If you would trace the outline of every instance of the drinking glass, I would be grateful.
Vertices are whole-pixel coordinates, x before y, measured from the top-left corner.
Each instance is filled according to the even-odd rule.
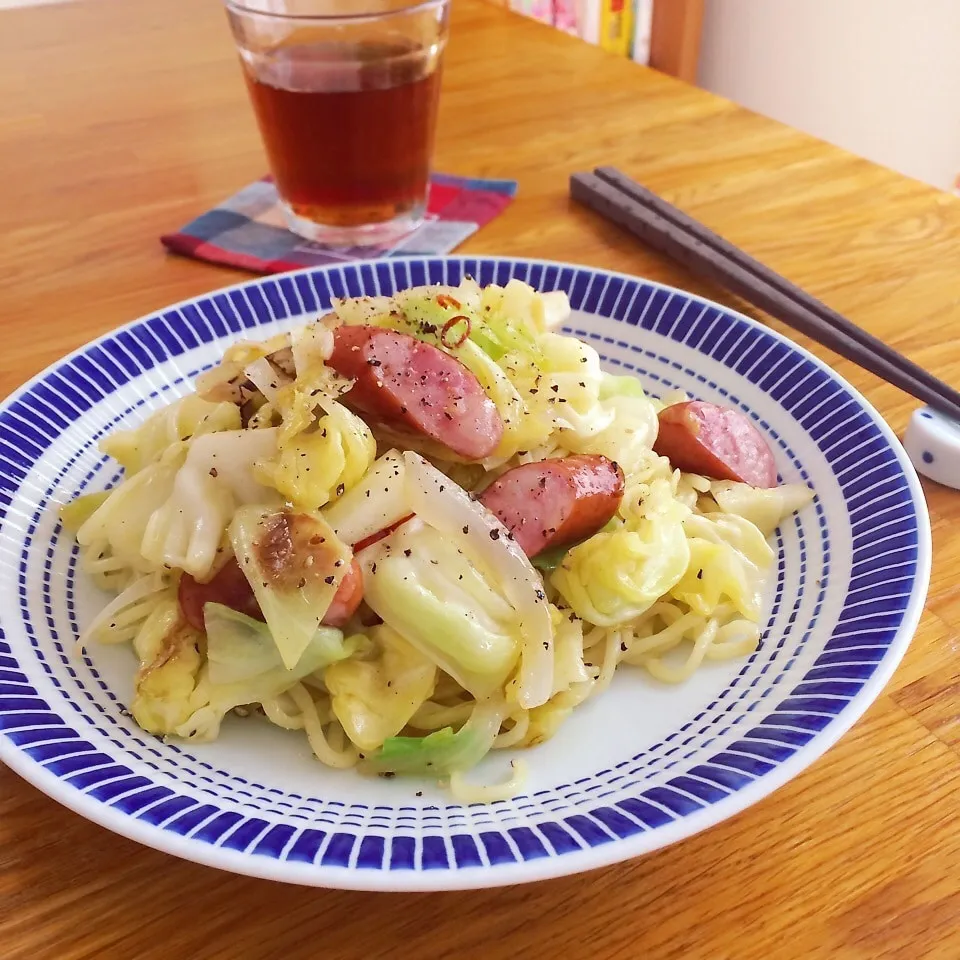
[[[344,246],[389,243],[413,229],[425,214],[444,49],[448,34],[450,0],[225,0],[228,17],[286,222],[291,230],[310,240]]]

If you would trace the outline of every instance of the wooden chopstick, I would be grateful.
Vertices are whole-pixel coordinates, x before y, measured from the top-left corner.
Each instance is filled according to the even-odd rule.
[[[571,194],[573,198],[629,230],[650,245],[697,273],[723,286],[802,333],[907,392],[953,419],[960,420],[960,393],[742,251],[701,224],[613,168],[598,168],[594,174],[576,174],[571,177]]]

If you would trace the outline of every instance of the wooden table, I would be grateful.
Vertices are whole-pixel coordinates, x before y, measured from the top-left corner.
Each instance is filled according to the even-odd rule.
[[[707,833],[629,864],[535,886],[464,894],[375,896],[288,887],[222,873],[141,848],[69,813],[5,770],[0,771],[0,955],[5,960],[264,958],[674,958],[710,960],[960,958],[960,589],[960,494],[926,483],[934,528],[935,562],[930,596],[918,635],[886,693],[830,754],[774,796]],[[457,0],[436,161],[443,171],[520,180],[517,204],[463,248],[472,252],[545,256],[644,274],[741,307],[722,291],[700,283],[567,200],[567,175],[600,163],[615,163],[945,379],[960,380],[960,202],[709,95],[473,0]],[[84,0],[0,13],[0,299],[5,336],[0,385],[4,394],[66,351],[126,320],[240,279],[230,271],[163,255],[157,236],[185,222],[263,172],[265,164],[222,14],[216,2]],[[914,404],[908,397],[835,357],[827,357],[901,431]]]

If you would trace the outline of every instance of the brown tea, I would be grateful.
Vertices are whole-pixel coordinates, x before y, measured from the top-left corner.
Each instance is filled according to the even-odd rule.
[[[244,62],[244,72],[273,173],[280,193],[296,215],[316,222],[344,227],[384,222],[418,208],[426,196],[441,74],[436,59],[422,49],[378,43],[350,44],[320,43],[309,45],[291,45],[272,52],[269,61],[261,65]]]

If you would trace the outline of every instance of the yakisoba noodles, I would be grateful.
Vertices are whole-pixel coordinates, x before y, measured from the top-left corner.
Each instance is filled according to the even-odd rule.
[[[117,595],[85,630],[80,642],[130,643],[139,662],[130,713],[153,734],[203,740],[216,738],[227,713],[254,714],[306,738],[317,758],[330,767],[439,779],[461,800],[494,799],[521,789],[525,765],[517,760],[508,783],[478,787],[464,775],[491,750],[529,747],[550,738],[578,705],[604,691],[623,662],[642,669],[658,682],[681,683],[708,661],[747,656],[759,643],[764,585],[775,558],[767,538],[785,515],[807,504],[812,492],[800,485],[777,486],[773,458],[762,437],[742,413],[678,397],[666,405],[646,395],[635,379],[605,374],[592,347],[556,331],[570,312],[564,293],[539,293],[519,282],[481,288],[468,280],[456,288],[420,287],[387,297],[347,299],[314,323],[263,342],[233,344],[218,367],[198,378],[195,392],[159,410],[137,428],[112,433],[100,445],[124,467],[124,480],[111,491],[81,497],[62,510],[81,547],[80,566],[95,585]]]

